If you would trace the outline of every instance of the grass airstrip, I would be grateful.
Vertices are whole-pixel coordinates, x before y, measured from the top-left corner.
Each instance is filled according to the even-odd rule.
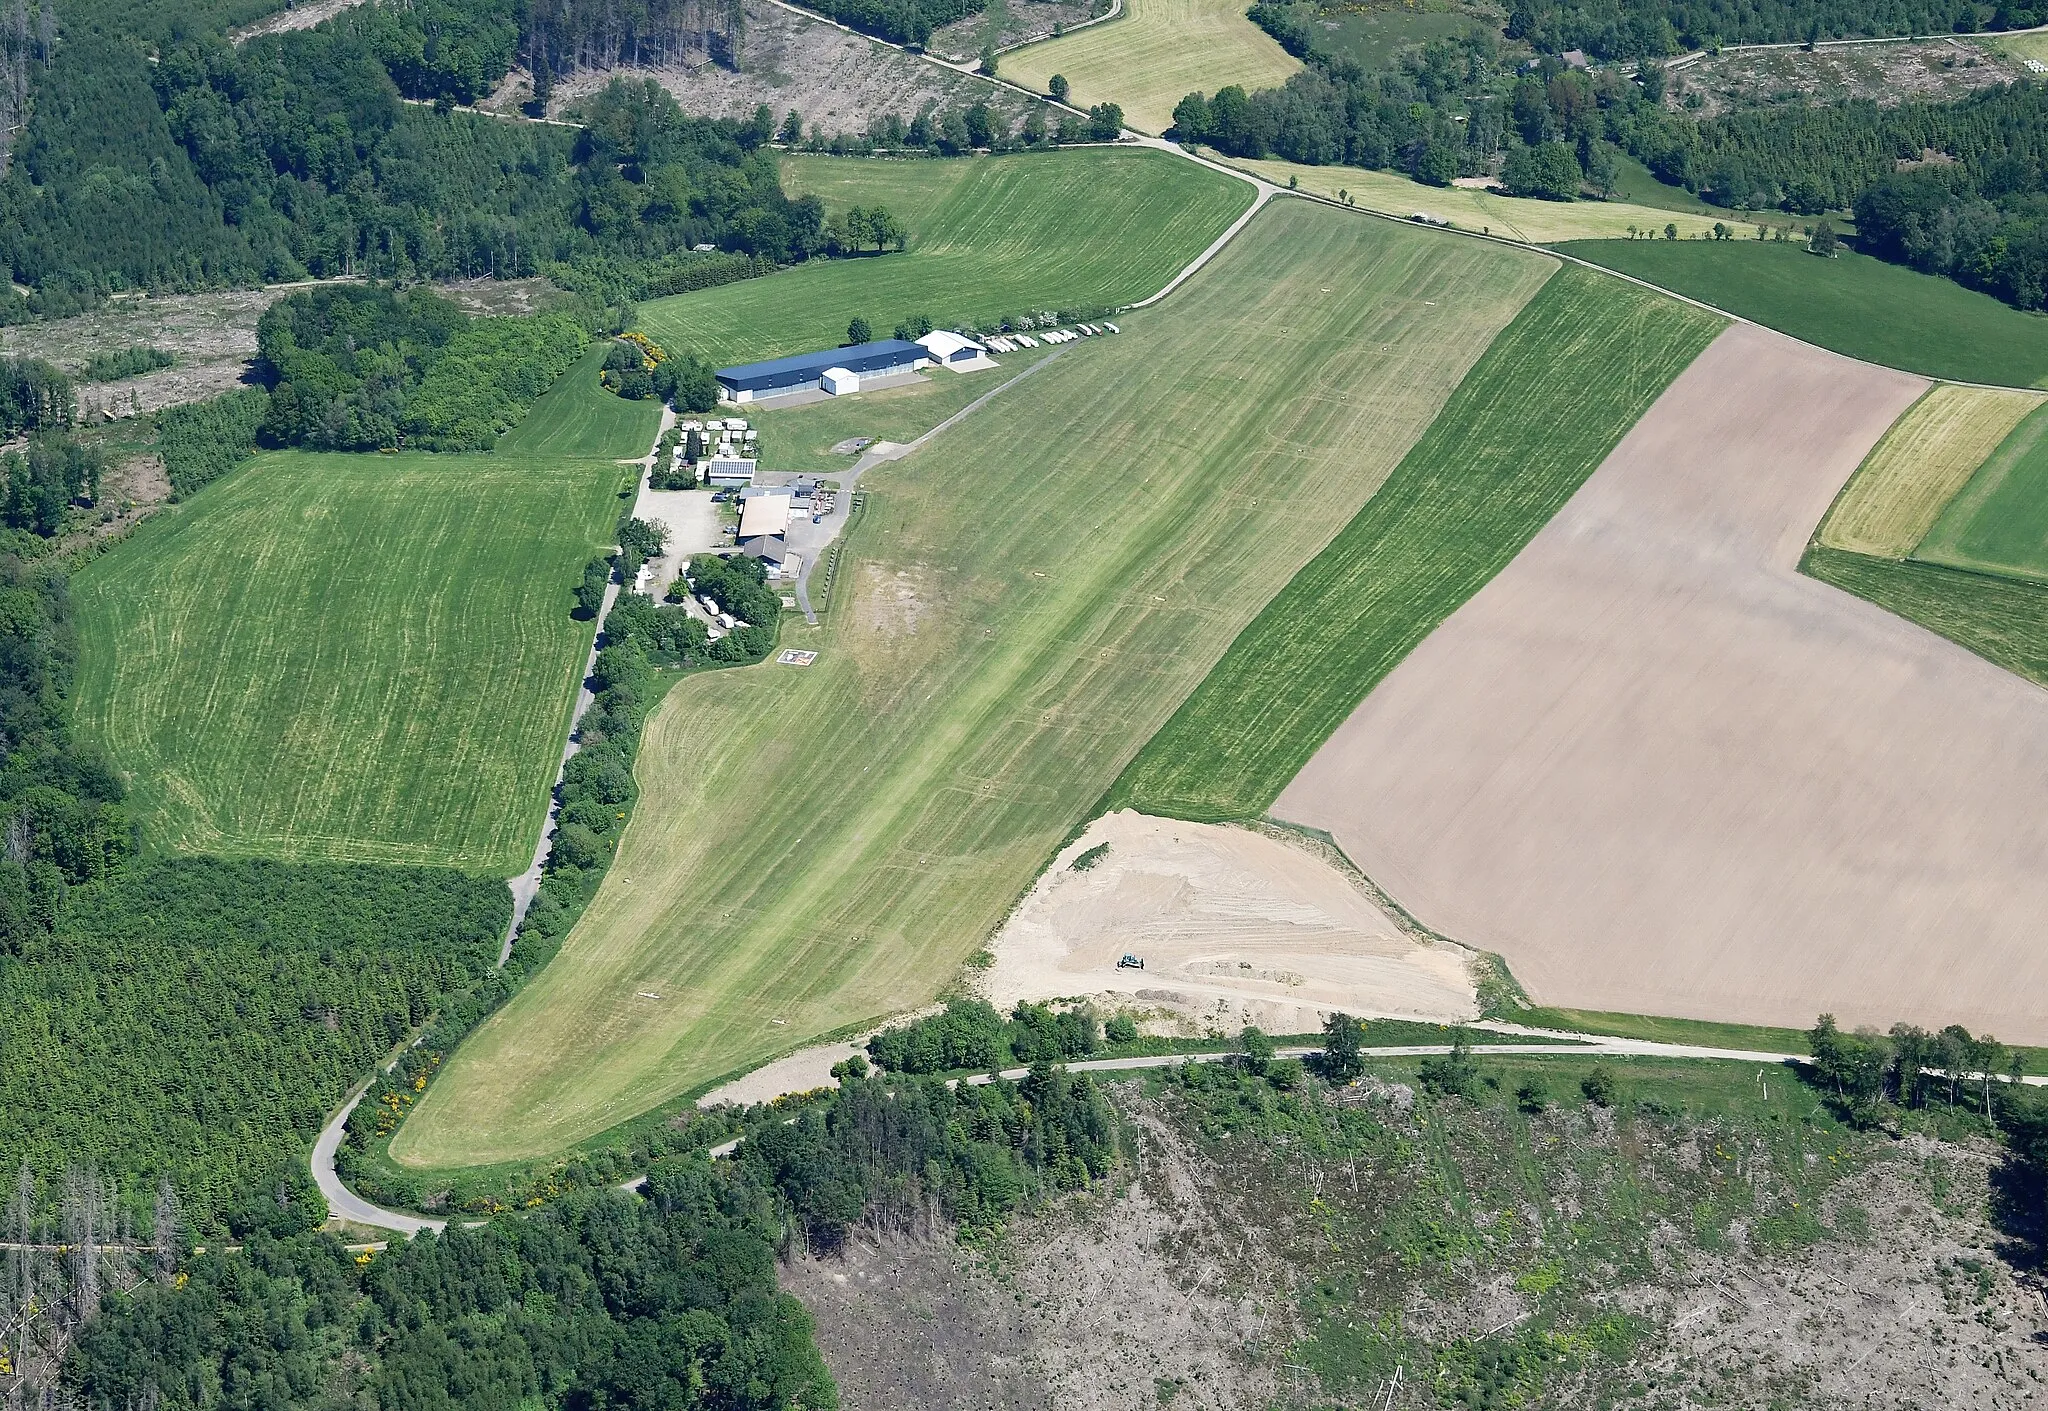
[[[998,72],[1004,78],[1045,93],[1053,74],[1065,76],[1071,87],[1068,102],[1083,109],[1107,101],[1121,105],[1127,125],[1154,136],[1171,127],[1173,107],[1192,90],[1211,94],[1234,83],[1248,91],[1279,86],[1303,66],[1245,16],[1245,6],[1236,0],[1124,0],[1121,17],[1002,55]]]
[[[880,338],[905,318],[923,313],[943,327],[1041,310],[1115,306],[1146,297],[1163,286],[1250,206],[1251,185],[1158,151],[1082,149],[955,161],[802,158],[785,166],[785,185],[795,194],[819,188],[831,206],[848,201],[848,182],[879,181],[868,201],[900,209],[910,234],[904,253],[811,262],[757,279],[649,302],[640,308],[641,326],[662,345],[691,349],[718,366],[842,344],[854,316],[866,317]]]
[[[643,797],[604,887],[554,962],[464,1045],[393,1142],[392,1157],[411,1166],[470,1166],[551,1153],[713,1077],[846,1025],[928,1000],[987,935],[1060,841],[1268,598],[1352,518],[1426,428],[1474,361],[1556,267],[1545,257],[1279,202],[1163,306],[1127,318],[1123,337],[1080,343],[907,460],[877,473],[823,627],[785,629],[784,643],[818,649],[816,665],[713,672],[679,682],[650,722],[637,769]]]
[[[1488,350],[1399,468],[1329,546],[1283,588],[1119,779],[1107,806],[1198,820],[1245,818],[1262,813],[1373,687],[1448,615],[1501,570],[1572,495],[1663,391],[1725,325],[1713,315],[1579,268],[1567,267],[1554,276]]]
[[[155,520],[73,579],[83,646],[78,696],[79,728],[129,776],[146,839],[153,847],[227,855],[445,865],[505,877],[525,868],[540,826],[593,624],[571,619],[572,593],[585,560],[611,540],[625,474],[609,460],[503,456],[363,455],[268,453]]]

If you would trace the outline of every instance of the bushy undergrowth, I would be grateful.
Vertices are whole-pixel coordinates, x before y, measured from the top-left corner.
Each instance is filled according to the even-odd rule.
[[[941,1013],[878,1033],[867,1044],[868,1051],[878,1065],[893,1072],[916,1074],[977,1071],[1090,1055],[1101,1045],[1102,1027],[1092,1009],[1076,1008],[1056,1012],[1045,1006],[1021,1001],[1007,1020],[982,1000],[953,1000]]]

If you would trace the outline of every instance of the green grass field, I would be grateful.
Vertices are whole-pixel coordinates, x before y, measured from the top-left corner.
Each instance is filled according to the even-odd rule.
[[[661,408],[657,401],[628,401],[610,393],[597,381],[609,344],[601,339],[585,357],[542,395],[518,425],[501,437],[496,450],[499,455],[628,459],[646,455],[656,439]]]
[[[2036,684],[2048,687],[2048,585],[1913,561],[1899,562],[1815,546],[1809,548],[1801,570],[1915,623]]]
[[[950,981],[1066,835],[1270,595],[1347,522],[1429,424],[1473,362],[1555,267],[1546,257],[1279,202],[1164,306],[1129,317],[1124,335],[1074,348],[911,457],[876,473],[823,626],[785,628],[784,643],[821,652],[807,670],[768,665],[683,679],[650,722],[637,767],[643,798],[604,886],[554,962],[462,1047],[393,1142],[392,1157],[414,1167],[479,1165],[549,1154],[713,1078],[845,1026],[923,1004]]]
[[[540,826],[592,625],[570,619],[571,593],[585,559],[612,535],[624,473],[604,460],[269,453],[155,520],[73,578],[83,646],[78,695],[79,732],[104,747],[130,780],[136,811],[152,848],[231,855],[444,865],[506,877],[525,868]]]
[[[1106,805],[1203,821],[1261,814],[1349,713],[1426,635],[1508,563],[1579,487],[1667,385],[1725,326],[1719,318],[1579,268],[1559,272],[1494,343],[1384,487],[1242,633],[1218,665],[1119,778]]]
[[[1950,501],[1912,553],[1914,559],[1950,567],[2048,582],[2048,408],[2035,410],[2014,429]]]
[[[911,441],[1048,353],[1044,349],[1000,356],[998,369],[963,375],[941,370],[932,372],[924,382],[789,408],[752,412],[749,422],[759,430],[761,462],[779,471],[792,470],[828,474],[850,470],[858,456],[832,453],[830,447],[857,436],[902,443]],[[1101,341],[1074,347],[1068,356],[1091,354]]]
[[[906,253],[846,260],[817,260],[769,276],[650,302],[640,307],[641,327],[665,346],[689,348],[718,365],[802,352],[843,343],[851,318],[864,315],[882,338],[902,319],[923,313],[943,326],[1035,310],[1121,305],[1150,295],[1162,287],[1250,205],[1251,186],[1163,153],[1146,150],[1079,150],[915,164],[864,158],[813,158],[791,168],[793,181],[837,183],[835,201],[865,190],[885,201],[921,176],[904,167],[932,167],[932,182],[955,182],[914,226]]]
[[[1847,252],[1830,261],[1808,254],[1799,243],[1728,241],[1576,241],[1559,246],[1562,251],[1678,292],[1811,343],[1867,361],[1952,380],[2014,386],[2048,385],[2048,318],[2027,314],[1950,281]]]
[[[1061,74],[1071,83],[1070,103],[1083,109],[1105,101],[1120,104],[1127,125],[1149,134],[1160,135],[1171,125],[1173,106],[1190,91],[1212,92],[1235,83],[1248,91],[1279,86],[1303,66],[1245,16],[1246,6],[1237,0],[1125,0],[1122,17],[1002,55],[999,73],[1006,79],[1046,93],[1051,76]]]

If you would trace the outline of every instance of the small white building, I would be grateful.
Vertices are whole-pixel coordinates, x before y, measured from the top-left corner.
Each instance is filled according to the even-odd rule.
[[[819,379],[819,388],[829,395],[846,395],[856,393],[860,390],[860,379],[858,374],[843,368],[833,367],[823,371]]]
[[[716,487],[746,486],[751,484],[757,468],[756,458],[724,454],[718,454],[709,458],[703,465],[703,478],[707,484]]]

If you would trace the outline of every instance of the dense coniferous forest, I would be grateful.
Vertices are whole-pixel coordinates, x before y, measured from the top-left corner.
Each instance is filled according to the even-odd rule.
[[[821,247],[819,203],[787,199],[767,152],[768,123],[687,119],[656,85],[619,83],[586,103],[590,131],[504,121],[407,104],[406,96],[454,100],[500,77],[513,57],[509,38],[471,51],[442,30],[428,38],[418,27],[432,7],[398,8],[373,1],[310,30],[252,41],[238,48],[206,33],[164,43],[154,64],[138,42],[116,34],[67,37],[35,82],[32,110],[0,192],[0,257],[36,297],[9,305],[13,318],[80,307],[111,288],[183,288],[352,274],[399,278],[526,274],[600,258],[657,261],[707,243],[773,264],[802,259]]]

